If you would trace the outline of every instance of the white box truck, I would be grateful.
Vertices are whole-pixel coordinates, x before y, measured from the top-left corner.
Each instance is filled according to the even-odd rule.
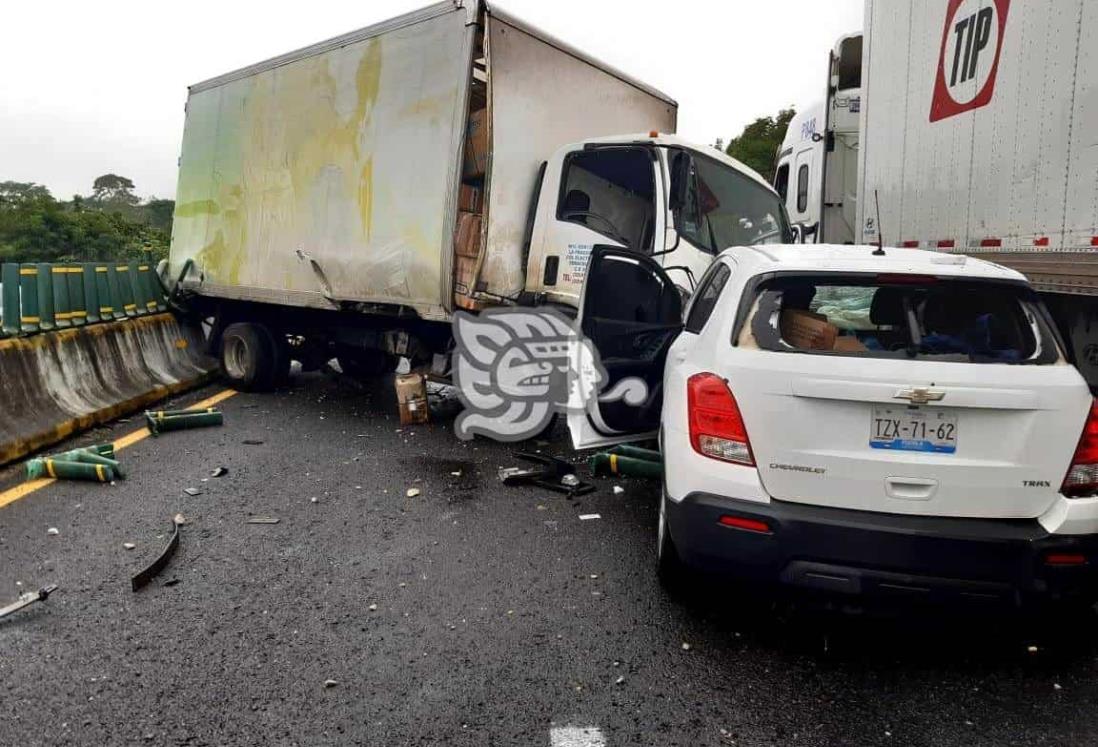
[[[803,241],[852,242],[928,248],[977,256],[1022,271],[1042,293],[1068,343],[1074,360],[1092,388],[1098,388],[1098,46],[1098,3],[1086,0],[866,0],[864,33],[842,37],[831,52],[823,103],[800,111],[781,146],[775,185],[785,201],[796,231]]]
[[[691,146],[674,136],[678,106],[671,98],[480,0],[448,1],[200,83],[189,88],[170,259],[164,271],[179,303],[212,322],[210,341],[230,382],[244,388],[266,389],[286,371],[290,356],[310,366],[337,356],[345,370],[364,374],[384,372],[402,355],[423,364],[449,348],[451,313],[503,304],[576,306],[591,249],[602,244],[658,254],[687,292],[729,235],[698,236],[700,224],[683,218],[684,207],[697,208],[699,178],[743,190],[720,207],[715,189],[703,189],[703,208],[723,217],[741,241],[788,238],[789,227],[776,194],[756,173],[713,149]]]

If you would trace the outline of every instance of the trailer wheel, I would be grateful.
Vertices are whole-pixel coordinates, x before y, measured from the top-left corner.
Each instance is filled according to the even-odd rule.
[[[261,325],[250,323],[235,323],[228,326],[222,333],[220,355],[221,371],[230,386],[241,391],[268,391],[274,386],[276,375],[276,346],[271,332]]]

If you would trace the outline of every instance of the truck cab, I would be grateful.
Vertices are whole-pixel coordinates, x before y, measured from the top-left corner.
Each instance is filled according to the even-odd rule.
[[[654,258],[674,281],[683,297],[688,297],[715,257],[728,246],[791,242],[793,234],[778,193],[751,169],[715,149],[701,148],[675,136],[652,132],[645,135],[593,139],[559,149],[546,164],[533,196],[525,287],[540,301],[577,307],[593,247],[602,246],[626,249]]]
[[[857,213],[858,159],[862,93],[861,88],[862,34],[850,34],[839,38],[829,56],[827,86],[824,99],[801,109],[791,121],[779,150],[774,186],[781,197],[793,222],[797,243],[854,244]]]

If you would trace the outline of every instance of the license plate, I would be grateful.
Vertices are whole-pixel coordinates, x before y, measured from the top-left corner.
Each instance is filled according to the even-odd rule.
[[[942,410],[873,406],[870,427],[870,444],[871,448],[951,454],[956,452],[958,433],[958,415]]]

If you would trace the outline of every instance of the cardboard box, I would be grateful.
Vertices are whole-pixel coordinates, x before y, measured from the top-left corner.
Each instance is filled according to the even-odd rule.
[[[401,425],[409,425],[429,422],[429,415],[426,385],[426,378],[421,374],[413,373],[395,376],[395,384]]]
[[[482,213],[482,190],[472,186],[463,184],[460,188],[459,193],[459,202],[458,207],[460,211],[475,213]]]
[[[465,149],[463,178],[476,178],[484,176],[486,172],[489,148],[488,135],[488,116],[487,109],[481,109],[471,114],[468,123]]]
[[[786,309],[781,312],[780,326],[782,337],[789,344],[797,348],[815,350],[833,350],[838,333],[838,328],[830,323],[825,316],[804,310],[794,309]]]
[[[470,295],[475,291],[473,284],[477,261],[476,258],[463,257],[459,255],[455,257],[455,268],[454,273],[455,285],[454,292]]]
[[[455,255],[459,257],[475,258],[479,255],[482,223],[481,216],[473,213],[465,212],[459,212],[455,232],[454,246]]]

